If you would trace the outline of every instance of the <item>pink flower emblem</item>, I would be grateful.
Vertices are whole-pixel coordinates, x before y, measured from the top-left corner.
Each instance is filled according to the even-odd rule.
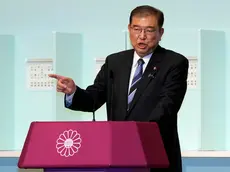
[[[82,138],[81,140],[80,134],[76,131],[71,130],[67,130],[60,134],[60,135],[56,142],[56,145],[57,151],[61,156],[68,157],[72,156],[76,153],[77,153],[79,149],[81,146]]]

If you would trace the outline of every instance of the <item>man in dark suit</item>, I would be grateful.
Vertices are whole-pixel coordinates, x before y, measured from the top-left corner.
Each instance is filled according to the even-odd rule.
[[[96,110],[106,103],[107,108],[108,120],[117,121],[153,121],[158,123],[170,164],[170,168],[166,170],[153,170],[154,172],[161,171],[180,172],[182,171],[180,146],[179,141],[177,127],[177,114],[180,108],[186,92],[187,86],[188,60],[182,55],[173,51],[162,48],[159,44],[164,31],[163,27],[164,19],[163,13],[159,10],[150,6],[139,6],[132,11],[130,17],[130,22],[128,26],[131,42],[134,49],[124,51],[112,54],[107,57],[105,62],[97,76],[93,84],[84,89],[77,86],[71,78],[53,74],[49,76],[57,79],[57,91],[65,93],[65,107],[74,110],[89,112]]]

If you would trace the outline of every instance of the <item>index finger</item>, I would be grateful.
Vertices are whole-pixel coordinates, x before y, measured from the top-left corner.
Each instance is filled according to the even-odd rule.
[[[64,79],[66,77],[56,74],[48,74],[49,77],[57,79],[57,80]]]

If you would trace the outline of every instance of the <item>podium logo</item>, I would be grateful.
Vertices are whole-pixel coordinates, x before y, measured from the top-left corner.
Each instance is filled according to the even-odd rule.
[[[77,153],[79,149],[81,146],[82,139],[81,139],[80,135],[77,131],[73,130],[65,130],[59,137],[56,142],[56,147],[57,151],[61,156],[68,157],[72,156]]]

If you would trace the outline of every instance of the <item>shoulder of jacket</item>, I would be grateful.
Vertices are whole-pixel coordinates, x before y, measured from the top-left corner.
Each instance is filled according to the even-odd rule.
[[[123,57],[123,56],[127,56],[133,53],[135,51],[132,49],[128,49],[130,50],[125,50],[114,53],[111,54],[106,57],[107,60],[115,60],[116,58],[116,60]]]
[[[173,59],[171,60],[176,61],[180,63],[180,62],[184,62],[187,63],[188,61],[187,57],[180,53],[169,49],[165,49],[166,53],[166,59]]]

